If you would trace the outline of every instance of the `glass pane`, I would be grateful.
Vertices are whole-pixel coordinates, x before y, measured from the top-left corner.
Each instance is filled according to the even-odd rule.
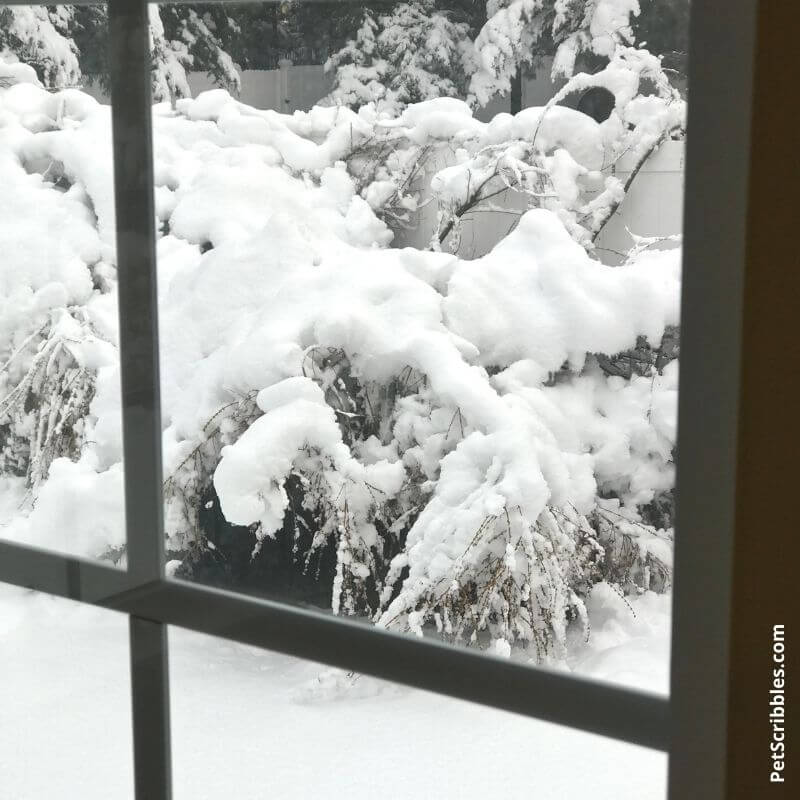
[[[0,728],[0,793],[5,798],[78,798],[82,800],[133,799],[133,780],[128,633],[128,621],[124,615],[0,584],[0,707],[3,713]]]
[[[586,796],[602,800],[662,800],[666,797],[667,755],[626,743],[361,676],[350,676],[318,665],[171,628],[170,632],[174,794],[177,800],[204,797],[260,798],[266,794],[288,800],[321,797],[352,800],[432,798],[577,798]]]
[[[215,7],[151,6],[164,48],[156,59],[154,124],[167,534],[171,575],[373,620],[377,624],[664,692],[668,667],[679,306],[686,21],[686,3],[655,0],[636,18],[635,3],[596,3],[545,4],[531,18],[521,3],[433,3],[423,1],[391,4],[303,3]]]
[[[87,91],[92,80],[105,80],[106,23],[104,6],[16,6],[0,8],[0,209],[0,449],[0,538],[67,553],[118,563],[125,545],[117,312],[115,236],[110,105],[97,102]]]

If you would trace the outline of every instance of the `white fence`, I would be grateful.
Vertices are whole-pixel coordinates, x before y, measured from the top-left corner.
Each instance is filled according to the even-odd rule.
[[[241,72],[241,90],[239,98],[245,104],[262,109],[270,109],[288,113],[298,110],[307,110],[330,92],[332,87],[332,77],[325,73],[321,65],[297,65],[288,66],[275,70],[245,70]],[[204,73],[190,73],[189,84],[195,97],[200,92],[217,87],[212,78]]]
[[[332,87],[332,75],[325,72],[322,65],[289,65],[273,70],[240,70],[241,88],[239,99],[245,104],[262,109],[270,109],[287,113],[310,108],[329,93]],[[522,98],[524,107],[542,105],[553,96],[555,89],[544,69],[537,77],[529,77],[524,80]],[[190,72],[187,77],[193,96],[210,89],[218,88],[213,78],[202,72]],[[509,97],[498,97],[477,114],[482,119],[489,119],[497,113],[511,109]],[[89,84],[83,89],[101,102],[109,103],[109,96],[96,84]]]
[[[636,235],[651,237],[668,237],[682,232],[684,142],[667,141],[646,161],[635,178],[623,202],[596,240],[597,255],[604,263],[619,264],[632,244],[632,239],[628,231]],[[463,258],[477,258],[489,252],[509,231],[516,224],[519,214],[528,208],[528,196],[510,190],[492,200],[492,209],[480,208],[463,216],[459,244],[455,252]],[[437,210],[435,202],[428,202],[417,214],[409,228],[396,232],[395,246],[427,247],[435,231]],[[634,167],[633,159],[624,156],[616,164],[614,174],[624,182]],[[430,182],[431,173],[447,165],[443,162],[431,165],[427,174],[420,178],[421,187]],[[422,188],[423,203],[427,199]],[[667,247],[676,245],[665,243]]]
[[[596,243],[598,254],[605,263],[619,263],[619,253],[624,253],[632,244],[628,230],[639,236],[656,237],[670,236],[682,233],[685,143],[681,141],[666,141],[645,163],[635,178],[622,204],[598,237]],[[627,179],[633,167],[632,159],[624,157],[617,163],[615,174],[623,180]]]

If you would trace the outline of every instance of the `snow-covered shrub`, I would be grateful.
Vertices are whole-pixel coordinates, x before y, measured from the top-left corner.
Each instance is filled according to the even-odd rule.
[[[556,212],[574,238],[590,251],[597,236],[618,208],[644,162],[663,140],[682,135],[686,105],[668,79],[658,56],[632,46],[631,18],[639,14],[639,0],[488,0],[486,21],[473,43],[467,23],[455,25],[433,10],[435,4],[405,3],[375,20],[368,12],[358,36],[328,62],[328,69],[336,69],[336,84],[330,100],[361,110],[359,117],[373,126],[370,136],[356,136],[347,158],[348,170],[359,179],[359,190],[393,230],[420,225],[419,209],[432,202],[438,210],[430,245],[459,250],[462,221],[478,214],[511,214],[539,206]],[[553,71],[568,81],[544,109],[527,109],[514,117],[513,124],[499,114],[488,127],[459,128],[460,139],[454,139],[442,105],[434,107],[418,102],[445,96],[462,97],[469,107],[484,105],[498,93],[507,93],[523,65],[550,51],[555,51]],[[559,104],[590,89],[602,89],[614,101],[610,116],[600,126],[569,112]],[[617,159],[633,152],[637,163],[624,183],[612,173]],[[596,59],[590,71],[574,74],[579,53],[591,53]]]
[[[504,137],[497,136],[502,124],[495,124],[486,141],[470,152],[464,148],[456,153],[456,164],[434,175],[432,189],[440,210],[436,236],[440,243],[457,230],[463,217],[470,212],[492,210],[492,199],[507,192],[525,195],[529,207],[544,207],[556,212],[574,239],[591,251],[595,239],[621,203],[643,163],[662,141],[682,134],[685,124],[685,103],[662,71],[660,59],[644,50],[618,46],[604,68],[592,74],[580,73],[572,77],[544,108],[527,109],[517,114]],[[615,105],[608,119],[599,124],[582,114],[557,105],[568,95],[599,87],[613,95]],[[632,155],[637,163],[625,183],[613,174],[612,167],[622,155]],[[457,245],[457,235],[450,240]]]
[[[0,473],[17,476],[27,495],[26,507],[32,515],[18,518],[14,535],[36,543],[62,539],[61,520],[73,518],[76,548],[103,553],[120,545],[125,535],[104,517],[103,505],[120,501],[119,466],[107,471],[121,456],[104,451],[105,431],[109,427],[116,442],[119,438],[119,400],[116,365],[113,254],[113,209],[110,177],[105,171],[110,158],[109,111],[74,89],[51,95],[33,80],[17,80],[0,94],[0,249],[4,254],[0,270]],[[96,510],[87,531],[81,530],[79,520],[86,496],[100,481],[107,498],[90,501]]]
[[[343,48],[328,59],[325,69],[334,73],[334,86],[329,98],[330,102],[355,108],[374,102],[380,110],[394,114],[406,105],[437,97],[463,96],[468,76],[464,69],[470,44],[468,24],[451,21],[447,14],[437,10],[434,0],[412,0],[396,5],[389,13],[377,15],[367,9],[361,27],[354,38]]]
[[[498,114],[489,124],[476,120],[466,102],[447,98],[415,104],[389,119],[372,104],[362,108],[357,117],[342,117],[336,124],[350,123],[350,147],[344,155],[350,173],[356,177],[359,190],[375,211],[395,229],[420,224],[419,209],[432,202],[437,210],[431,245],[457,251],[463,219],[479,213],[519,213],[530,208],[546,208],[557,214],[575,240],[591,251],[596,237],[620,205],[644,161],[666,139],[681,135],[685,124],[685,103],[663,74],[660,59],[641,49],[618,48],[606,66],[594,74],[580,73],[572,77],[546,106],[526,109],[516,115]],[[558,104],[564,97],[598,86],[613,94],[615,106],[609,118],[599,124],[587,115]],[[625,182],[613,174],[614,163],[623,155],[635,157],[636,166]]]
[[[82,360],[81,343],[94,337],[84,309],[78,308],[71,313],[54,313],[48,322],[29,336],[7,359],[2,368],[4,373],[14,369],[17,361],[28,362],[24,376],[14,382],[14,387],[0,401],[0,423],[7,431],[0,458],[0,470],[25,476],[30,489],[35,492],[46,477],[53,459],[60,457],[78,459],[84,440],[84,424],[95,389],[95,375]],[[37,343],[34,355],[30,352]]]
[[[532,123],[505,115],[486,125],[475,120],[466,104],[448,97],[409,107],[396,120],[342,107],[320,107],[290,116],[248,108],[220,90],[154,107],[156,208],[162,230],[158,244],[167,545],[177,553],[207,546],[200,519],[204,504],[218,502],[226,523],[250,532],[258,549],[288,536],[298,570],[311,569],[322,550],[335,558],[328,598],[336,613],[367,615],[385,627],[507,647],[525,645],[540,662],[564,655],[567,625],[584,617],[583,599],[593,584],[608,579],[631,591],[668,582],[670,530],[657,530],[650,509],[672,487],[677,362],[627,378],[605,374],[596,355],[615,356],[644,338],[655,346],[678,319],[680,252],[642,249],[620,268],[593,261],[552,210],[534,207],[487,256],[469,261],[439,251],[389,248],[393,233],[378,215],[381,175],[365,182],[353,167],[356,149],[381,137],[403,149],[446,146],[480,149]],[[52,95],[32,84],[0,90],[0,169],[15,192],[0,195],[3,217],[21,222],[1,228],[5,270],[0,328],[3,397],[19,392],[46,348],[60,348],[53,378],[82,368],[94,375],[94,393],[85,393],[82,426],[55,406],[81,438],[56,439],[49,474],[33,485],[32,504],[9,522],[2,535],[102,555],[123,546],[119,409],[115,404],[113,227],[111,176],[109,111],[74,91]],[[6,418],[0,436],[12,426],[15,453],[34,438],[33,423],[21,412]],[[557,141],[558,126],[548,133],[550,111],[530,112],[541,135]],[[597,146],[596,123],[587,118],[587,149]]]

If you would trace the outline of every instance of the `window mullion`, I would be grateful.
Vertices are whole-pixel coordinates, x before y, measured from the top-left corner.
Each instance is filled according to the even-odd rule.
[[[151,119],[149,35],[147,3],[113,0],[109,3],[111,95],[112,101],[117,262],[119,294],[119,338],[121,369],[128,571],[133,578],[142,582],[157,579],[163,574],[163,530],[160,402],[159,389],[155,232]]]
[[[134,744],[135,796],[138,800],[169,800],[171,796],[171,761],[167,631],[166,625],[137,617],[129,617],[130,634],[133,737]]]
[[[128,574],[134,582],[143,584],[162,579],[164,569],[160,401],[159,392],[155,227],[152,144],[148,7],[146,3],[112,0],[108,4],[111,54],[109,59],[111,82],[119,312]],[[164,624],[132,616],[130,620],[130,651],[136,800],[168,800],[171,796],[171,769],[167,632]]]

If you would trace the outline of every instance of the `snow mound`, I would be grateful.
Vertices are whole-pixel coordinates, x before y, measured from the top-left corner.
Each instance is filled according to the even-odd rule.
[[[154,109],[162,354],[161,359],[167,535],[173,548],[197,542],[199,498],[213,486],[229,523],[253,526],[259,538],[283,535],[294,491],[317,526],[309,552],[331,546],[337,554],[331,607],[339,613],[367,613],[384,625],[419,632],[434,623],[445,636],[535,644],[540,659],[563,655],[567,623],[586,614],[580,594],[598,578],[605,548],[590,522],[601,495],[618,498],[618,515],[642,533],[641,559],[659,558],[656,532],[642,523],[640,508],[672,485],[677,371],[673,368],[625,381],[602,374],[591,354],[623,352],[644,336],[656,347],[667,326],[678,325],[680,252],[642,252],[620,269],[602,266],[575,242],[557,213],[541,208],[526,212],[513,232],[483,258],[469,262],[439,252],[388,248],[393,233],[366,200],[370,189],[353,170],[349,155],[380,129],[407,140],[502,138],[500,127],[538,128],[543,113],[528,112],[483,126],[450,97],[408,108],[394,123],[333,106],[291,116],[256,111],[217,91]],[[6,470],[29,457],[20,442],[38,419],[22,398],[48,381],[84,380],[74,437],[62,443],[63,423],[33,456],[41,463],[34,507],[10,519],[2,535],[97,556],[124,545],[120,434],[114,325],[115,276],[108,110],[74,92],[50,94],[29,83],[0,91],[0,181],[0,214],[20,222],[0,227],[3,304],[0,314],[1,420],[16,432],[4,450]],[[563,113],[541,128],[556,146],[572,113]],[[53,347],[52,367],[41,373],[37,353]],[[584,127],[577,131],[576,153],[593,147]]]

